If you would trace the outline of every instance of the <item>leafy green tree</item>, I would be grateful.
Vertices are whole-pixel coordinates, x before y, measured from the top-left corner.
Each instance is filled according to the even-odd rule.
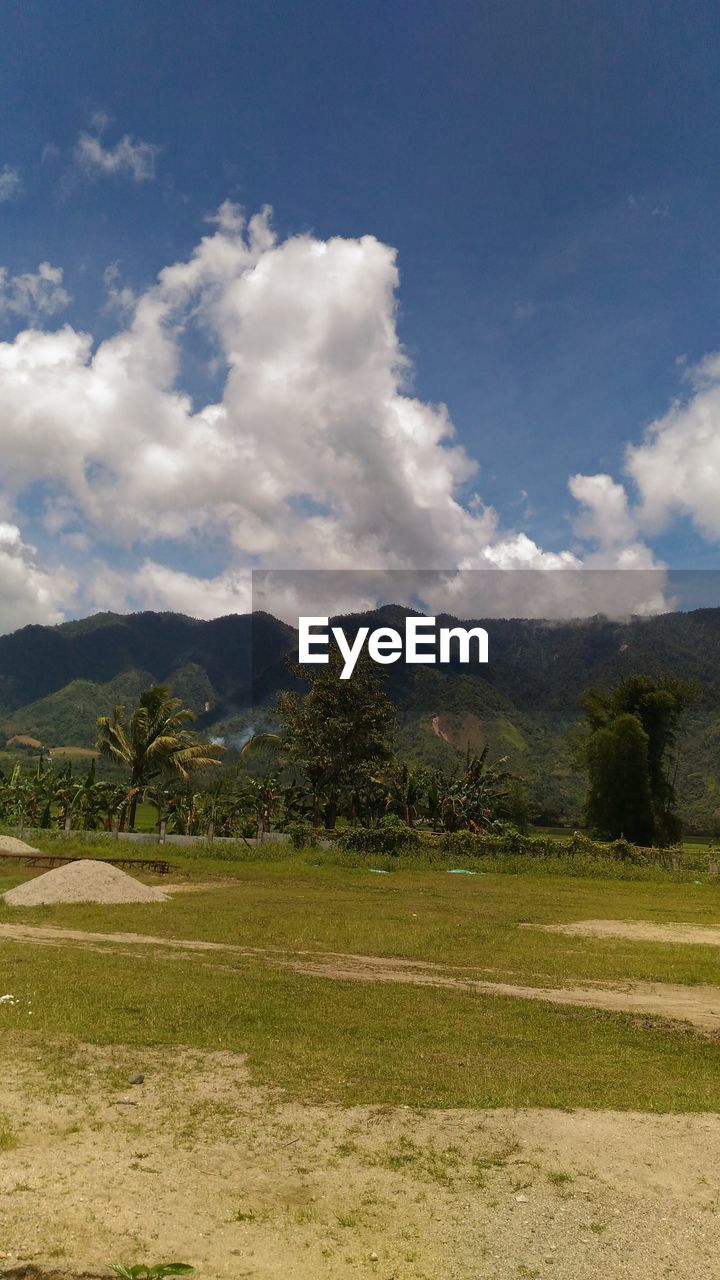
[[[681,717],[694,697],[692,683],[671,676],[653,677],[635,675],[627,677],[608,695],[593,688],[581,697],[588,727],[582,750],[589,780],[587,814],[590,824],[604,835],[614,839],[622,835],[635,843],[667,845],[679,839],[681,830],[676,811],[673,750]]]
[[[185,780],[195,768],[221,764],[217,756],[219,748],[196,739],[185,726],[195,718],[191,710],[182,707],[180,699],[172,697],[167,686],[156,685],[143,692],[138,705],[128,718],[122,705],[118,704],[111,715],[98,718],[99,734],[97,748],[102,757],[126,767],[130,773],[127,815],[127,829],[133,830],[138,799],[144,788],[161,774],[174,774]]]
[[[327,665],[302,668],[292,665],[293,673],[311,684],[306,694],[289,691],[280,693],[275,709],[282,726],[280,738],[284,755],[306,779],[311,793],[314,825],[320,826],[323,816],[328,829],[335,828],[342,795],[361,788],[390,758],[395,709],[382,689],[376,668],[366,657],[358,662],[351,677],[345,681],[340,678],[342,664],[339,655],[333,655]]]
[[[592,732],[587,745],[587,762],[589,778],[587,809],[590,823],[596,830],[613,839],[623,836],[635,844],[651,845],[656,834],[648,764],[649,739],[638,718],[631,714],[624,714]]]

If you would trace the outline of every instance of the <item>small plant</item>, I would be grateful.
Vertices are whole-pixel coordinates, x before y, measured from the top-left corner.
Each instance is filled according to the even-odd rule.
[[[121,1264],[108,1264],[113,1271],[124,1280],[159,1280],[163,1277],[168,1277],[186,1275],[194,1271],[194,1266],[184,1263],[177,1262],[175,1263],[158,1264],[151,1266],[137,1264],[133,1266],[125,1266]]]
[[[311,848],[316,848],[318,842],[317,837],[317,833],[309,822],[299,821],[295,821],[287,824],[284,831],[289,835],[292,846],[296,849]]]

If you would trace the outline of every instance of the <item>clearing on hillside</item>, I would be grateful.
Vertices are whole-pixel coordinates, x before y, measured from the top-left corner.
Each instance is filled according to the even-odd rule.
[[[104,862],[88,859],[81,859],[57,868],[15,887],[4,894],[4,901],[10,906],[30,906],[63,903],[90,903],[111,904],[167,901],[167,895],[158,889],[143,884],[116,867]]]

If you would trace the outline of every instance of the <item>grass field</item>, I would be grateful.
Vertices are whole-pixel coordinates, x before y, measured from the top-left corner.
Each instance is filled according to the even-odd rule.
[[[311,852],[275,861],[228,864],[192,859],[194,878],[215,877],[216,887],[176,895],[167,904],[111,907],[81,905],[17,910],[0,904],[0,924],[7,922],[204,941],[259,949],[257,955],[216,952],[201,957],[162,951],[162,947],[112,948],[43,947],[0,939],[1,985],[21,999],[19,1005],[1,1010],[5,1030],[52,1037],[69,1036],[89,1043],[180,1046],[246,1052],[255,1079],[284,1089],[296,1099],[437,1106],[580,1106],[674,1110],[716,1109],[720,1086],[720,1056],[712,1040],[658,1018],[396,983],[354,982],[298,973],[268,959],[335,953],[427,962],[447,973],[473,973],[495,981],[561,988],[595,981],[720,985],[720,948],[608,938],[577,938],[518,926],[599,918],[713,925],[720,918],[720,887],[715,883],[627,882],[548,876],[454,876],[441,869],[403,869],[380,877],[361,867],[313,866]],[[0,881],[0,891],[19,879],[17,872]]]
[[[646,867],[636,880],[527,872],[460,875],[400,858],[387,875],[281,845],[231,861],[173,849],[168,902],[143,905],[12,908],[0,901],[0,991],[15,998],[0,1005],[3,1098],[0,1107],[0,1186],[4,1258],[27,1280],[70,1280],[107,1275],[109,1261],[156,1263],[177,1257],[195,1264],[199,1280],[354,1280],[359,1275],[408,1280],[511,1280],[552,1274],[556,1280],[647,1280],[648,1274],[683,1280],[713,1273],[720,1129],[720,1033],[682,1019],[684,1003],[720,989],[720,946],[622,937],[580,937],[529,927],[593,920],[712,927],[720,923],[719,882]],[[635,991],[676,992],[674,1017],[581,1005],[578,990]],[[535,992],[532,998],[467,988],[479,980]],[[0,893],[28,875],[11,862],[0,864]],[[55,839],[47,847],[88,855],[93,840]],[[142,1088],[127,1086],[136,1071],[145,1073]],[[556,990],[570,994],[569,1004],[552,1002]]]

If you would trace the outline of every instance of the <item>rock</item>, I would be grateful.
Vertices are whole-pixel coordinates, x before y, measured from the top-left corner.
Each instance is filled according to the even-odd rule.
[[[528,1203],[528,1197],[522,1193],[515,1196],[515,1201],[518,1203]]]
[[[144,1074],[140,1073],[130,1076],[128,1083],[131,1085],[141,1085],[144,1081]]]
[[[375,1253],[374,1251],[370,1253],[369,1258],[370,1262],[375,1262],[379,1261],[379,1257],[376,1252]]]

